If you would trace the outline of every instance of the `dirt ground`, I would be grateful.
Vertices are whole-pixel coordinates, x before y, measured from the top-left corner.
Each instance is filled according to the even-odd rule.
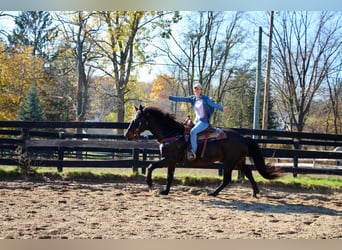
[[[157,191],[163,186],[156,184],[155,191],[150,192],[144,183],[127,183],[59,181],[36,182],[19,180],[0,181],[0,239],[7,239],[256,239],[342,239],[342,193],[337,191],[328,193],[260,185],[261,193],[257,200],[251,196],[252,191],[248,183],[244,184],[233,184],[222,191],[218,197],[211,197],[206,194],[215,187],[190,187],[178,185],[173,186],[168,196],[160,196]]]

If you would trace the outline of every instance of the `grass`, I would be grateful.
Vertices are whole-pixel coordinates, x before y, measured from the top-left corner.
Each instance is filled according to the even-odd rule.
[[[0,167],[0,179],[1,177],[4,178],[9,178],[20,177],[20,174],[17,168],[13,168],[13,166],[11,169],[7,167]]]
[[[286,176],[288,177],[283,177],[278,180],[287,185],[298,185],[304,188],[310,189],[314,189],[317,187],[326,187],[334,189],[341,189],[342,191],[342,178],[340,177],[311,177],[313,176],[308,177],[304,176],[300,176],[296,178],[294,178],[291,176]]]
[[[91,169],[69,168],[65,168],[62,173],[57,173],[56,168],[48,167],[39,167],[34,169],[37,177],[47,177],[51,179],[78,180],[111,181],[143,182],[145,178],[144,175],[137,173],[133,173],[131,169]],[[313,176],[299,175],[296,179],[289,174],[274,181],[268,181],[261,177],[258,173],[254,172],[255,179],[258,184],[273,185],[277,185],[285,187],[290,187],[308,189],[310,190],[325,189],[342,191],[342,176]],[[189,169],[180,171],[176,171],[175,178],[175,183],[190,186],[202,186],[217,185],[221,182],[222,177],[213,172],[209,174],[193,171]],[[0,178],[21,178],[18,168],[11,166],[0,166]],[[155,171],[153,174],[153,180],[158,183],[165,184],[166,170],[162,169],[161,171]],[[233,173],[233,181],[237,182],[236,170]],[[243,182],[248,182],[248,179]]]

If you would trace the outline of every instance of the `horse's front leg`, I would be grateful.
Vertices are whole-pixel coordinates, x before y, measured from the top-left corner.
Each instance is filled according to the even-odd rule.
[[[153,163],[149,165],[146,178],[146,182],[150,190],[152,190],[153,186],[152,175],[152,173],[155,168]]]
[[[151,190],[153,186],[152,175],[153,170],[157,168],[166,167],[166,160],[164,159],[161,160],[150,164],[147,170],[146,182],[148,185],[150,189]]]
[[[168,166],[168,170],[167,175],[166,185],[165,189],[160,192],[160,194],[164,195],[168,195],[168,194],[170,190],[171,185],[174,178],[175,166],[175,164],[172,164]]]

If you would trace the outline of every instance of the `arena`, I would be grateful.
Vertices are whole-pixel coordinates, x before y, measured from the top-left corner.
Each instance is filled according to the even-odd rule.
[[[252,197],[249,183],[244,184],[234,183],[220,193],[218,197],[213,197],[206,195],[215,187],[193,187],[178,185],[174,185],[168,196],[159,195],[158,190],[162,188],[159,184],[155,184],[155,191],[149,191],[145,183],[105,182],[89,182],[56,180],[52,181],[36,182],[22,180],[0,181],[0,219],[1,223],[0,238],[5,239],[342,239],[342,223],[341,214],[342,196],[340,191],[317,191],[266,185],[260,185],[261,193],[258,199]]]

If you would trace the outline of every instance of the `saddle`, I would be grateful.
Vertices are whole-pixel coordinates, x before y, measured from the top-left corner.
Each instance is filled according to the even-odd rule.
[[[201,132],[197,134],[197,142],[203,142],[203,146],[201,154],[201,158],[203,158],[206,148],[208,140],[222,140],[227,138],[226,134],[222,129],[209,125],[208,128]],[[185,134],[188,139],[190,136],[190,130],[194,127],[194,123],[189,115],[186,120],[184,122]],[[187,150],[191,150],[190,145]]]

